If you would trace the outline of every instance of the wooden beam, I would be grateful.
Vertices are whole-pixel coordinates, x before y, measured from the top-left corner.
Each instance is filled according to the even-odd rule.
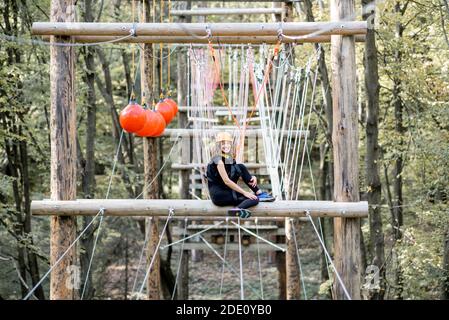
[[[259,250],[262,252],[273,251],[281,251],[280,249],[273,246],[265,243],[259,243],[258,247],[257,244],[252,243],[248,245],[242,245],[242,252],[246,252],[250,251],[251,252]],[[184,242],[184,250],[203,250],[205,251],[210,250],[206,244],[202,243],[188,242]],[[238,243],[231,243],[227,242],[226,249],[230,251],[238,251],[239,247]],[[220,252],[224,251],[224,245],[222,245],[211,243],[212,247],[216,250]],[[179,251],[182,244],[173,246],[173,251]],[[275,244],[281,248],[285,248],[285,244]],[[160,250],[167,250],[165,248]]]
[[[171,137],[175,138],[178,136],[182,137],[187,136],[199,136],[204,133],[211,134],[215,134],[222,131],[228,131],[232,133],[232,130],[227,129],[223,128],[224,129],[206,129],[199,131],[195,129],[165,129],[161,136],[167,137]],[[258,136],[260,137],[265,134],[263,130],[259,128],[260,129],[248,129],[244,132],[246,137]],[[294,139],[297,134],[299,138],[309,133],[308,131],[302,130],[292,130],[291,133]],[[283,136],[287,136],[289,133],[289,131],[285,130],[280,132]],[[235,130],[236,131],[239,129],[235,128]]]
[[[52,200],[76,200],[76,112],[74,87],[75,79],[75,52],[73,47],[50,46],[50,140],[51,148],[50,187]],[[50,279],[50,300],[71,300],[77,298],[74,269],[77,264],[76,253],[76,248],[72,248],[69,252],[53,270]],[[75,240],[76,236],[76,217],[60,215],[51,217],[50,230],[51,234],[50,243],[50,265],[54,265],[55,263]],[[72,0],[51,0],[51,21],[74,21],[75,8]],[[70,38],[64,37],[54,37],[53,42],[70,42]]]
[[[32,35],[84,36],[129,36],[131,33],[137,36],[182,37],[189,37],[192,39],[199,37],[206,37],[209,35],[208,30],[210,30],[211,35],[215,37],[228,36],[278,36],[279,31],[288,36],[319,35],[354,35],[358,34],[363,35],[367,33],[367,21],[338,21],[336,22],[293,22],[278,24],[280,23],[103,23],[75,22],[70,23],[60,22],[34,22],[32,26]]]
[[[246,218],[245,221],[250,221],[252,222],[258,219],[258,222],[268,222],[277,221],[284,222],[286,218],[280,217],[249,217],[251,218]],[[183,220],[187,219],[188,221],[197,220],[205,220],[205,216],[193,216],[185,217],[179,216],[175,216],[171,219],[178,220],[183,219]],[[236,217],[214,216],[207,216],[207,221],[223,220],[227,219],[229,220],[233,220],[237,221],[239,219]],[[299,217],[294,219],[300,222],[309,222],[309,219],[305,217]],[[160,217],[161,220],[166,219],[166,217]],[[139,217],[134,217],[134,219],[142,219]],[[261,225],[263,224],[259,224],[259,226]]]
[[[172,16],[200,16],[205,15],[203,16],[214,15],[243,15],[266,14],[283,14],[283,8],[197,8],[199,9],[187,10],[173,10],[170,12]]]
[[[165,199],[143,200],[119,199],[80,199],[73,201],[53,201],[49,200],[37,201],[32,201],[31,210],[34,215],[71,215],[75,216],[92,215],[96,215],[101,208],[105,208],[105,216],[167,216],[169,208],[174,209],[176,216],[201,216],[205,217],[212,216],[226,216],[226,212],[229,207],[220,207],[213,205],[211,201],[202,200]],[[305,217],[308,210],[312,217],[366,217],[368,210],[367,202],[348,202],[316,201],[276,201],[271,203],[263,202],[259,203],[256,207],[250,208],[254,216],[267,217]]]
[[[190,44],[194,43],[201,44],[208,44],[208,38],[187,36],[141,36],[124,38],[124,36],[106,36],[78,35],[76,36],[72,36],[72,40],[76,43],[99,43],[99,44],[108,42],[119,43],[161,43]],[[274,44],[278,42],[279,38],[276,36],[213,36],[210,41],[214,44],[262,44],[260,43]],[[331,35],[317,35],[304,38],[296,39],[283,38],[281,42],[288,43],[330,43],[331,39]],[[355,38],[356,42],[365,42],[365,35],[356,35]],[[43,37],[43,39],[49,41],[51,36],[47,35]]]
[[[332,133],[335,178],[334,185],[334,199],[339,202],[359,202],[359,169],[358,164],[359,160],[358,147],[359,142],[358,129],[358,119],[355,46],[353,36],[332,36],[331,52],[333,109],[333,135]],[[337,271],[341,277],[343,283],[352,299],[360,300],[361,270],[361,259],[360,242],[361,222],[360,218],[335,218],[334,223],[334,258]],[[336,21],[355,15],[355,0],[349,0],[345,1],[331,0],[331,19]],[[348,299],[343,287],[338,280],[334,280],[335,299]]]
[[[200,163],[183,164],[175,163],[170,166],[174,170],[189,170],[197,168],[203,168],[207,167],[207,163]],[[245,163],[245,166],[249,169],[255,169],[266,168],[268,164],[260,163]]]

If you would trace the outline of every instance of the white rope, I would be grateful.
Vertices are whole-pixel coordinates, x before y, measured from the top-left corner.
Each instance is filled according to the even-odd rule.
[[[200,235],[199,237],[206,245],[232,272],[238,277],[239,277],[239,272],[228,262],[220,255],[206,239],[204,239],[204,237]],[[259,292],[252,287],[249,283],[246,283],[247,288],[248,287],[260,298]]]
[[[189,239],[197,236],[213,228],[218,226],[224,222],[225,221],[220,221],[219,223],[212,225],[209,227],[191,235],[179,240],[166,245],[161,247],[161,250],[163,250],[169,247],[185,241]]]
[[[232,223],[238,227],[240,230],[240,228],[246,232],[263,241],[281,251],[283,252],[287,251],[285,249],[266,239],[260,236],[259,236],[248,229],[242,226],[235,223],[236,222],[231,221],[231,223]]]
[[[164,162],[159,170],[153,178],[148,185],[144,186],[143,190],[142,191],[135,199],[135,200],[141,197],[144,193],[156,180],[169,161],[171,157],[171,155],[173,151],[175,146],[179,143],[180,139],[180,133],[178,133],[178,134],[175,139],[177,139],[176,140],[170,150],[166,160]],[[185,129],[187,126],[184,128]]]
[[[142,292],[150,272],[156,257],[158,255],[158,251],[163,237],[165,233],[165,231],[171,218],[174,214],[174,210],[171,208],[169,208],[169,213],[166,222],[162,231],[159,237],[159,239],[156,247],[153,253],[152,260],[151,258],[150,264],[145,274],[145,276],[137,296],[138,297],[140,296]]]
[[[314,200],[317,201],[318,199],[312,170],[310,155],[308,147],[306,150],[307,152],[309,168],[312,184],[312,188],[314,195]],[[321,236],[325,245],[326,245],[324,239],[325,239],[320,217],[319,219],[318,217],[318,223],[320,231]],[[326,263],[326,267],[328,275],[329,277],[331,273],[329,269],[329,261],[326,255],[324,255]],[[311,145],[311,149],[313,144],[313,142]]]
[[[133,286],[131,292],[135,292],[138,276],[142,262],[144,253],[146,248],[146,245],[149,239],[149,233],[146,233],[143,247],[142,248],[139,259],[138,265],[134,279]]]
[[[122,37],[106,41],[90,43],[72,43],[48,42],[40,40],[19,38],[19,37],[8,35],[0,35],[0,39],[6,40],[7,41],[14,42],[22,44],[35,45],[47,46],[70,47],[84,47],[101,45],[105,44],[109,44],[121,41],[129,38],[134,36],[131,34]]]
[[[174,300],[174,297],[176,292],[181,265],[184,251],[184,247],[185,241],[183,241],[181,247],[180,251],[180,255],[178,264],[177,271],[176,275],[175,282],[172,295],[171,300]],[[187,233],[187,228],[188,220],[189,219],[185,218],[184,225],[183,236],[185,237]]]
[[[327,256],[332,267],[334,271],[338,281],[340,284],[348,300],[352,300],[340,276],[330,256],[322,239],[319,234],[311,216],[309,211],[306,211],[306,215],[309,219],[317,236],[324,251]]]
[[[264,295],[263,280],[261,266],[260,252],[259,239],[260,238],[256,237],[257,253],[258,264],[259,278],[261,294],[262,300],[264,300]],[[259,235],[258,230],[258,220],[256,217],[255,222],[256,230],[256,234]]]
[[[301,281],[305,299],[306,300],[308,299],[305,285],[304,277],[302,269],[302,266],[299,253],[299,248],[296,236],[296,227],[293,219],[290,219],[291,228],[293,229],[293,236],[295,244],[295,247],[297,258],[299,270],[299,274]]]
[[[96,250],[96,248],[100,233],[104,217],[103,213],[100,217],[100,220],[93,246],[91,257],[90,257],[87,271],[80,300],[83,300],[86,289],[93,260],[94,255]],[[122,128],[119,141],[114,159],[113,165],[110,176],[107,190],[106,194],[105,199],[108,199],[111,188],[113,176],[115,171],[117,160],[118,162],[118,155],[120,151],[122,141],[124,132]]]
[[[221,275],[220,288],[219,294],[223,299],[222,294],[224,279],[224,274],[225,264],[227,252],[228,234],[229,225],[228,221],[228,217],[226,217],[226,222],[225,241],[224,248],[223,259]]]
[[[242,243],[240,228],[240,216],[238,219],[238,236],[239,241],[238,243],[239,251],[239,255],[240,275],[240,289],[241,287],[240,294],[241,300],[244,300],[244,288],[243,269],[243,265],[242,250],[242,246],[241,241]],[[231,222],[235,224],[235,223],[231,221]]]
[[[309,112],[306,130],[309,130],[311,117],[314,103],[315,99],[315,92],[318,73],[318,64],[317,64],[312,90],[312,100],[310,104]],[[301,183],[302,174],[304,161],[305,153],[306,150],[308,150],[307,145],[308,135],[306,135],[304,141],[303,151],[302,154],[300,170],[299,177],[298,187],[296,191],[295,201],[296,200],[298,200]]]
[[[38,282],[28,293],[23,299],[23,300],[27,300],[33,293],[37,288],[45,279],[51,272],[62,260],[65,256],[71,249],[79,240],[82,236],[92,224],[99,215],[104,213],[104,209],[102,207],[86,227],[82,230],[78,236],[70,245],[58,259],[50,268]]]

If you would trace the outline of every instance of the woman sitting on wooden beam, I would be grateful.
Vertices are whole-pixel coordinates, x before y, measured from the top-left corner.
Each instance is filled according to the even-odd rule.
[[[238,216],[242,218],[247,218],[251,216],[251,212],[247,209],[254,206],[261,201],[270,202],[276,200],[266,192],[262,192],[258,187],[256,177],[251,175],[244,164],[237,164],[232,155],[233,141],[232,135],[227,132],[219,132],[216,137],[217,149],[219,154],[213,157],[208,165],[207,170],[208,187],[212,202],[218,206],[234,206],[236,207],[228,210],[228,215],[233,216]],[[241,177],[246,185],[251,189],[253,193],[245,191],[236,183]]]

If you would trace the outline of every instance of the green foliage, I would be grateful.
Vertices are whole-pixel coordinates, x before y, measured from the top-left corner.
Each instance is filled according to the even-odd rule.
[[[442,262],[443,238],[449,224],[449,45],[447,39],[449,13],[440,0],[418,1],[387,1],[377,2],[376,33],[380,81],[380,105],[379,142],[381,150],[382,204],[382,214],[386,244],[385,253],[388,285],[387,298],[394,297],[394,273],[400,267],[403,277],[403,295],[405,299],[436,299],[440,297],[442,278],[444,274]],[[15,195],[23,205],[23,192],[14,195],[13,183],[22,187],[22,177],[12,177],[7,168],[6,144],[16,146],[21,142],[27,142],[31,195],[32,199],[50,198],[50,155],[49,134],[50,114],[49,47],[9,41],[0,41],[0,117],[0,149],[0,255],[15,258],[6,262],[0,261],[0,296],[13,299],[21,297],[20,286],[13,262],[17,260],[17,249],[24,247],[38,255],[41,274],[48,269],[49,233],[50,219],[32,218],[32,235],[17,236],[15,232],[22,224],[23,210],[16,210]],[[108,282],[111,269],[118,277],[115,298],[123,292],[122,268],[124,264],[124,236],[129,237],[131,264],[135,265],[144,238],[135,220],[120,220],[107,218],[104,223],[93,266],[94,286],[98,288],[98,297],[109,297],[112,289],[102,287]],[[110,106],[96,86],[97,117],[95,143],[96,184],[95,196],[102,199],[107,192],[117,144],[114,137]],[[404,214],[403,239],[397,243],[392,242],[391,214],[388,208],[387,183],[383,170],[385,166],[391,184],[393,177],[392,169],[399,157],[404,158]],[[134,146],[134,164],[130,163],[128,154],[124,164],[118,163],[113,177],[110,198],[130,198],[129,188],[138,189],[143,179],[142,140],[136,139]],[[130,58],[132,46],[120,45],[109,45],[103,47],[111,72],[115,109],[119,110],[129,101],[122,52]],[[85,154],[86,146],[87,86],[83,79],[86,69],[82,49],[76,48],[76,82],[77,132],[81,152]],[[50,13],[50,0],[20,1],[17,36],[22,39],[28,39],[30,22],[49,20],[45,13]],[[123,8],[116,15],[113,3],[106,1],[100,21],[129,21],[132,13],[126,8],[130,1],[122,1]],[[313,116],[310,129],[317,133],[311,155],[317,154],[317,145],[325,141],[325,122]],[[367,188],[364,179],[365,136],[363,122],[360,128],[360,185],[363,192]],[[295,65],[302,67],[314,49],[310,43],[296,47]],[[357,63],[358,85],[363,87],[363,44],[357,46]],[[403,105],[403,134],[396,131],[397,117],[394,112],[394,103],[399,99]],[[312,182],[306,173],[302,191],[305,197],[313,197]],[[314,284],[319,297],[327,296],[332,281],[326,281],[319,286]],[[105,87],[104,70],[95,54],[95,74]],[[315,18],[328,21],[329,14],[326,8],[322,11],[314,1]],[[217,283],[205,282],[202,294],[219,295],[207,288]],[[163,180],[164,190],[168,194],[168,171],[164,169]],[[172,79],[176,71],[176,51],[172,56]],[[363,228],[365,242],[369,237],[369,229],[366,223]],[[330,70],[329,45],[323,45],[326,49],[326,59]],[[317,97],[317,108],[320,113],[323,105],[321,97]],[[208,20],[235,21],[235,16]],[[99,13],[100,2],[93,1],[95,14]],[[82,15],[83,1],[78,1],[78,16]],[[395,12],[395,4],[399,2],[404,12]],[[397,31],[398,22],[405,26],[401,35]],[[216,104],[222,104],[221,93],[216,94]],[[365,102],[365,93],[360,88],[360,102]],[[80,174],[78,182],[78,195],[82,195]],[[176,81],[172,81],[173,96],[176,96]],[[244,17],[245,21],[253,21],[261,17]],[[9,62],[17,53],[21,60]],[[166,142],[163,153],[165,158],[169,149]],[[316,177],[319,167],[315,162],[313,168]],[[295,13],[295,21],[305,18]],[[313,266],[313,260],[307,266],[311,271]],[[273,287],[275,278],[268,279]],[[212,6],[222,6],[218,1]],[[77,224],[82,228],[81,218]],[[128,184],[122,176],[129,178]],[[175,198],[176,194],[165,195]]]

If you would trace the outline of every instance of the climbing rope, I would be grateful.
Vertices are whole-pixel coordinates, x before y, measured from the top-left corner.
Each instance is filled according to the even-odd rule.
[[[27,294],[23,299],[24,300],[28,300],[29,298],[39,286],[47,277],[51,272],[62,260],[66,255],[74,246],[81,238],[88,229],[98,217],[104,213],[104,208],[101,208],[98,212],[86,227],[81,231],[77,237],[63,253],[44,275],[36,284]]]
[[[320,236],[314,223],[309,211],[306,211],[306,215],[311,223],[316,234],[324,251],[327,256],[332,267],[334,271],[338,281],[343,289],[344,293],[348,300],[352,300],[340,276],[327,250],[322,238]]]
[[[240,275],[238,271],[228,262],[222,257],[204,237],[200,235],[199,237],[214,254],[228,267],[228,269],[232,271],[236,276],[240,278]],[[255,289],[248,283],[246,283],[246,286],[249,288],[260,298],[259,292]]]
[[[154,251],[153,254],[149,267],[147,269],[146,273],[139,291],[137,297],[139,297],[142,293],[144,287],[150,273],[156,257],[158,255],[158,251],[161,244],[162,239],[164,235],[169,222],[174,215],[174,208],[170,208],[168,209],[169,213],[167,217],[166,222],[160,235],[159,238],[158,242]]]
[[[238,231],[238,238],[239,258],[239,262],[240,270],[239,268],[240,274],[240,294],[241,300],[244,300],[244,286],[243,271],[243,267],[242,248],[242,243],[240,228],[240,217],[238,217],[238,225],[237,223]]]
[[[223,259],[221,275],[220,287],[219,294],[222,299],[222,294],[224,279],[225,261],[227,253],[228,234],[229,224],[229,220],[227,216],[226,218],[226,222],[225,239],[224,250],[223,255]]]
[[[256,236],[257,255],[258,265],[259,277],[260,287],[261,293],[261,297],[263,301],[264,299],[264,295],[263,280],[261,267],[260,250],[259,240],[258,235],[259,237],[258,226],[258,220],[256,217],[255,222],[257,238]]]
[[[265,242],[271,246],[283,252],[287,251],[283,248],[268,240],[260,236],[246,228],[232,221],[230,222],[234,224],[234,225],[238,227],[238,229],[241,229],[253,236]]]
[[[165,249],[171,246],[175,245],[179,243],[182,243],[189,239],[200,235],[205,232],[222,224],[224,222],[222,221],[210,226],[209,227],[198,232],[186,237],[179,240],[166,245],[161,247],[161,250]]]
[[[299,252],[299,248],[296,235],[296,227],[293,219],[290,219],[290,223],[293,229],[293,236],[295,245],[295,249],[297,257],[299,271],[299,275],[301,280],[305,300],[307,300],[307,293],[305,285],[304,276],[302,269],[302,266],[300,257]]]
[[[174,287],[173,286],[173,291],[172,295],[171,300],[174,300],[178,283],[178,279],[179,277],[182,260],[184,251],[184,247],[185,241],[183,241],[181,247],[180,251],[180,255],[177,269]],[[185,218],[184,223],[183,237],[186,237],[187,231],[188,220],[189,219]]]

